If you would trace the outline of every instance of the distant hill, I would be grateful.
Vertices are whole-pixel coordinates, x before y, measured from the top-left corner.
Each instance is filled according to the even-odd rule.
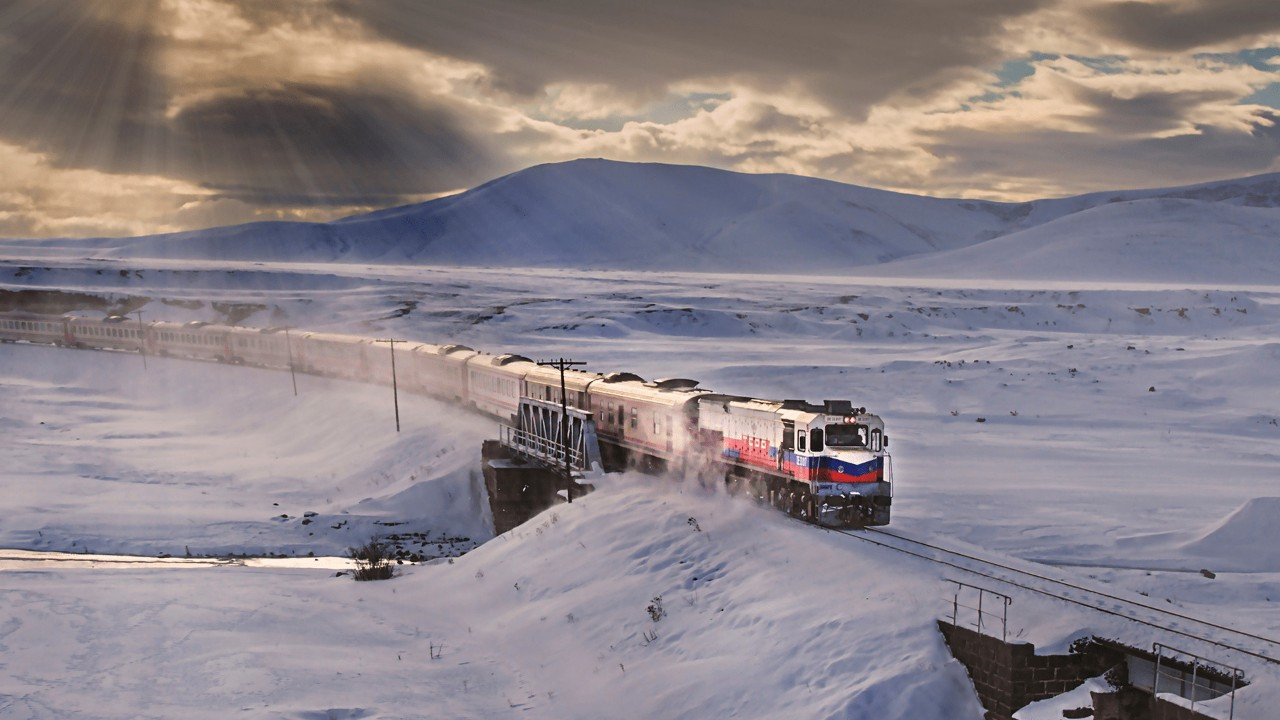
[[[454,196],[325,223],[258,223],[139,238],[56,241],[60,246],[79,245],[96,257],[325,262],[332,261],[741,272],[896,274],[942,277],[1032,277],[1221,280],[1238,270],[1250,279],[1280,270],[1275,231],[1280,222],[1280,174],[1161,190],[1124,191],[1021,203],[1000,203],[915,196],[790,175],[751,175],[699,167],[585,159],[528,168]]]
[[[876,270],[886,275],[910,277],[1153,282],[1224,283],[1280,285],[1280,210],[1220,201],[1181,199],[1170,196],[1125,200],[1084,209],[1035,226],[964,248],[884,264]]]

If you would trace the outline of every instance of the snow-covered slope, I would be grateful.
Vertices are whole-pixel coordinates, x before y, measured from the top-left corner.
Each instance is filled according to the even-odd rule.
[[[1160,197],[1125,200],[1079,211],[1031,228],[967,247],[887,264],[879,269],[887,275],[948,278],[998,278],[1059,281],[1070,280],[1274,284],[1280,277],[1280,210],[1204,200]]]
[[[395,433],[391,389],[300,375],[296,397],[288,373],[139,356],[0,343],[0,546],[46,551],[287,554],[298,566],[148,568],[0,565],[0,718],[260,717],[281,719],[447,717],[488,718],[976,718],[983,715],[960,667],[948,658],[933,620],[954,610],[946,577],[1013,594],[1009,636],[1059,651],[1091,633],[1139,645],[1163,641],[1245,670],[1251,683],[1235,701],[1238,720],[1273,720],[1280,696],[1276,669],[1262,661],[1082,609],[813,528],[681,479],[626,475],[456,559],[409,567],[390,583],[354,583],[307,554],[332,555],[377,533],[426,534],[430,554],[452,554],[444,536],[488,540],[475,483],[480,441],[494,435],[494,423],[421,398],[400,395],[402,433]],[[697,274],[324,265],[78,261],[0,268],[0,297],[38,297],[54,312],[142,308],[146,319],[224,320],[467,344],[480,349],[587,360],[589,370],[698,378],[710,390],[763,397],[848,398],[879,412],[891,428],[896,483],[892,531],[989,556],[1051,565],[1044,573],[1149,598],[1153,605],[1278,638],[1276,544],[1280,291],[1274,289],[998,288]],[[667,613],[655,623],[645,608],[660,595]]]
[[[916,273],[950,277],[983,277],[1025,272],[1039,278],[1065,266],[1076,275],[1190,281],[1234,277],[1238,257],[1251,265],[1250,278],[1280,269],[1273,233],[1280,220],[1280,175],[1270,175],[1173,189],[1114,192],[1013,204],[914,196],[789,175],[747,175],[702,167],[579,160],[529,168],[454,196],[325,223],[258,223],[142,238],[0,241],[0,256],[19,257],[88,253],[97,257],[316,262],[346,261],[485,266],[512,266],[788,273],[805,272]],[[1144,263],[1152,253],[1191,252],[1214,262],[1192,265],[1205,275],[1186,278],[1186,268]],[[1132,261],[1118,263],[1095,252],[1099,246],[1126,242],[1134,248]],[[868,266],[904,258],[934,256],[924,264],[869,270]],[[974,245],[974,255],[953,252]]]

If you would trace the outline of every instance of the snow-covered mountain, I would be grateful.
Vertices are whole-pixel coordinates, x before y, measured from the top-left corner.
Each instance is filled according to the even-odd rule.
[[[699,167],[586,159],[531,167],[454,196],[324,223],[258,223],[139,238],[0,242],[0,249],[15,252],[43,248],[91,249],[97,257],[327,262],[341,261],[488,266],[517,266],[833,274],[908,258],[913,259],[875,272],[938,277],[1006,277],[1202,281],[1236,281],[1275,277],[1280,269],[1280,247],[1274,239],[1280,223],[1280,173],[1164,190],[1119,191],[1021,203],[1003,203],[915,196],[790,175],[751,175]],[[1193,262],[1165,263],[1170,258],[1193,258]]]

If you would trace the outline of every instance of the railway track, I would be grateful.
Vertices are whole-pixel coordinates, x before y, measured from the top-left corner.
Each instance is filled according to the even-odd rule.
[[[1174,610],[1048,575],[1034,570],[985,558],[879,528],[852,530],[825,528],[833,532],[1034,593],[1057,599],[1089,609],[1274,664],[1280,665],[1280,640],[1199,618]]]

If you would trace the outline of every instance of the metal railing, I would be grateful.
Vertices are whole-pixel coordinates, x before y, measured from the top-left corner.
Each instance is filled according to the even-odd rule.
[[[565,412],[560,405],[553,402],[522,397],[516,417],[518,427],[500,425],[499,441],[514,452],[554,470],[563,471],[568,464],[569,473],[581,476],[593,475],[600,472],[601,458],[592,413],[569,406]]]
[[[1009,596],[973,585],[954,580],[947,580],[955,586],[951,600],[951,625],[960,627],[961,609],[974,611],[974,621],[968,624],[980,634],[986,634],[985,630],[990,627],[994,638],[994,627],[997,620],[1000,628],[1000,640],[1007,643],[1007,610],[1013,601]],[[975,601],[970,599],[976,594],[976,604],[966,604]]]
[[[559,468],[564,466],[566,446],[556,441],[535,433],[504,425],[499,427],[499,441],[505,446],[529,458],[540,461],[550,467]],[[592,469],[585,463],[587,455],[580,446],[568,446],[569,464],[571,469],[580,472],[587,472]]]
[[[1161,693],[1173,694],[1190,701],[1190,709],[1194,714],[1197,703],[1230,694],[1229,718],[1234,718],[1234,698],[1236,690],[1242,683],[1245,674],[1241,670],[1159,642],[1152,644],[1155,656],[1154,673],[1152,680],[1152,695],[1157,696]],[[1189,658],[1189,662],[1179,660],[1179,656]],[[1167,651],[1171,657],[1164,656]]]

